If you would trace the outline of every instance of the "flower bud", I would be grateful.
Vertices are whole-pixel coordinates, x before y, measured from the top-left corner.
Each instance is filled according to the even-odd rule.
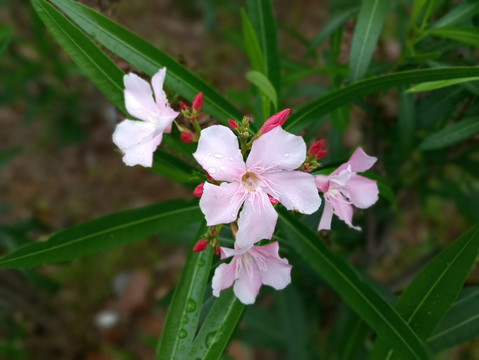
[[[233,130],[237,129],[239,125],[235,120],[229,119],[228,118],[228,123],[229,127]]]
[[[181,111],[187,111],[188,109],[187,105],[182,101],[180,101],[180,105]]]
[[[221,252],[221,250],[219,246],[217,247],[215,247],[214,250],[215,254],[219,256],[220,256]]]
[[[193,142],[194,138],[193,134],[192,133],[188,131],[189,132],[182,132],[180,136],[181,141],[188,144],[189,143]]]
[[[286,109],[274,115],[266,121],[260,130],[261,134],[264,134],[268,132],[274,128],[278,126],[282,126],[290,115],[291,111],[290,109]]]
[[[193,194],[195,197],[200,198],[202,197],[204,189],[204,183],[201,183],[194,189]]]
[[[192,105],[193,105],[193,109],[197,111],[200,111],[203,106],[204,102],[204,97],[202,92],[200,92],[194,99]]]
[[[318,141],[312,145],[309,151],[310,154],[316,157],[318,160],[322,158],[327,154],[327,150],[324,150],[324,140],[320,140]]]
[[[270,200],[271,204],[275,205],[278,204],[279,204],[279,200],[278,200],[274,198],[270,195],[268,193],[268,196]]]
[[[201,252],[205,250],[209,245],[209,242],[205,239],[200,239],[195,245],[193,249],[194,252]]]

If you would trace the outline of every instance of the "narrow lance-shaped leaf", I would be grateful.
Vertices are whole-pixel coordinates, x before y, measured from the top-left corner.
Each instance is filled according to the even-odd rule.
[[[265,74],[266,70],[262,51],[259,42],[249,19],[245,11],[241,8],[241,15],[244,41],[247,55],[248,55],[252,68],[256,71]]]
[[[272,102],[276,111],[278,108],[278,97],[275,89],[266,76],[259,72],[255,71],[247,72],[246,78],[252,83],[258,87],[261,91],[267,98],[267,100]]]
[[[421,339],[426,339],[443,318],[458,296],[465,280],[475,262],[479,248],[479,226],[476,226],[435,257],[413,280],[399,299],[396,309]],[[370,358],[376,360],[391,359],[396,352],[383,342],[380,337],[373,350]]]
[[[203,216],[199,208],[197,201],[191,202],[177,200],[128,211],[121,212],[97,219],[56,233],[47,240],[26,245],[0,259],[0,268],[25,268],[67,261],[90,254],[116,247],[157,234],[167,227],[171,229],[180,229],[187,225],[201,220]]]
[[[383,90],[401,86],[426,82],[453,79],[479,77],[479,68],[473,67],[448,67],[446,68],[439,68],[407,71],[374,77],[353,83],[340,89],[334,90],[323,96],[307,104],[291,115],[285,125],[285,129],[289,131],[296,132],[335,109],[367,95]]]
[[[361,80],[366,73],[373,55],[386,18],[390,3],[389,1],[379,0],[363,0],[361,6],[358,19],[353,38],[350,56],[350,62],[351,80],[356,81]]]
[[[406,93],[413,93],[427,91],[435,90],[450,86],[468,82],[473,81],[478,81],[479,77],[472,77],[470,78],[466,78],[446,80],[429,82],[422,83],[407,90]]]
[[[466,288],[441,323],[434,332],[428,339],[428,343],[431,348],[436,351],[452,347],[458,345],[479,335],[479,311],[478,307],[479,299],[479,287]]]
[[[447,27],[458,24],[462,24],[470,19],[479,12],[479,2],[472,1],[470,2],[464,2],[453,7],[449,12],[434,23],[430,28],[436,28]]]
[[[349,306],[377,333],[380,338],[391,346],[405,359],[429,359],[429,354],[424,344],[400,316],[382,296],[367,283],[361,277],[346,261],[336,255],[327,247],[319,236],[297,220],[284,209],[279,208],[278,213],[288,236],[288,245],[300,255],[318,275],[322,277],[341,297],[345,303]]]
[[[201,311],[213,256],[213,249],[210,247],[201,252],[197,253],[190,250],[188,258],[170,304],[167,317],[165,323],[164,331],[159,341],[157,351],[157,359],[184,360],[192,347],[193,340],[197,331]],[[193,244],[195,244],[206,230],[205,223],[200,228]]]
[[[248,15],[259,42],[263,54],[265,69],[265,74],[273,86],[279,98],[281,93],[280,84],[281,86],[280,71],[280,67],[279,63],[280,59],[277,47],[277,32],[273,6],[271,0],[248,0],[247,5]]]
[[[55,5],[83,30],[101,44],[114,53],[147,74],[153,76],[161,66],[168,68],[165,84],[173,90],[190,101],[200,92],[204,93],[205,102],[203,110],[225,124],[229,118],[238,120],[242,118],[242,114],[212,88],[203,81],[194,75],[172,58],[141,38],[95,11],[77,2],[70,0],[49,0]]]
[[[420,145],[420,149],[425,150],[433,150],[442,148],[453,145],[459,142],[470,138],[479,133],[479,116],[471,116],[471,117],[464,119],[458,123],[448,126],[437,132],[427,137]]]
[[[428,30],[424,35],[432,35],[443,38],[451,40],[468,45],[475,47],[479,47],[479,29],[475,28],[463,28],[447,27],[442,28],[436,28]]]
[[[123,73],[110,58],[80,30],[69,21],[50,4],[43,0],[32,0],[32,4],[35,11],[50,31],[57,41],[77,65],[84,75],[90,79],[122,112],[126,114],[123,97]]]
[[[235,296],[232,288],[220,292],[220,297],[216,299],[214,304],[203,323],[188,355],[188,359],[216,360],[220,359],[242,315],[245,306]]]

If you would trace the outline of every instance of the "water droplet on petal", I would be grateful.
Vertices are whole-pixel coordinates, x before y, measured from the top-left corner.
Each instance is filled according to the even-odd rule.
[[[222,171],[225,171],[226,167],[223,165],[222,165],[218,168]]]
[[[284,153],[284,157],[289,157],[289,153]]]
[[[210,174],[214,174],[216,172],[216,168],[212,167],[208,169],[208,173]]]
[[[233,161],[233,157],[229,157],[229,161]]]
[[[224,155],[220,153],[215,153],[214,157],[219,159],[223,157]]]
[[[186,311],[189,312],[193,312],[196,308],[196,302],[192,299],[188,299],[187,302],[186,307]]]

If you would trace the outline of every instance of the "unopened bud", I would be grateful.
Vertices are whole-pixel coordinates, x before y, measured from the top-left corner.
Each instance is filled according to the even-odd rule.
[[[261,134],[264,134],[268,132],[274,128],[278,126],[282,126],[290,115],[291,111],[290,109],[286,109],[274,115],[266,121],[260,130]]]
[[[205,239],[200,239],[195,245],[193,249],[194,252],[201,252],[205,250],[209,245],[209,242]]]
[[[309,151],[310,154],[316,157],[318,160],[322,158],[327,154],[327,150],[324,150],[324,140],[320,140],[318,141],[312,145]]]
[[[306,162],[303,166],[305,170],[309,170],[310,169],[310,165],[307,163]]]
[[[220,256],[221,251],[219,246],[217,247],[215,247],[214,250],[215,254],[219,256]]]
[[[215,228],[214,228],[210,230],[210,234],[213,236],[215,236],[217,232]]]
[[[200,198],[202,197],[204,189],[204,183],[201,183],[194,189],[193,194],[195,197]]]
[[[270,202],[274,205],[279,204],[279,200],[278,200],[274,198],[270,195],[268,193],[268,196],[270,200]]]
[[[203,106],[204,102],[204,97],[202,92],[200,92],[194,99],[192,105],[193,105],[193,109],[197,111],[200,111]]]
[[[188,144],[194,141],[194,137],[192,133],[188,131],[186,132],[182,132],[180,136],[181,141]]]
[[[182,101],[180,101],[180,107],[182,111],[187,111],[188,109],[187,105]]]
[[[228,123],[229,127],[233,130],[237,129],[239,125],[235,120],[229,119],[228,118]]]

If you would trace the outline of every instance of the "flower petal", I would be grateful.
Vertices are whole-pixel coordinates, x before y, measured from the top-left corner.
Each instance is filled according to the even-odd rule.
[[[278,216],[266,193],[262,191],[257,191],[256,193],[247,195],[245,202],[238,221],[238,232],[236,238],[236,246],[242,249],[249,247],[258,241],[264,239],[271,239],[275,228]]]
[[[279,246],[277,241],[264,246],[256,246],[251,249],[250,253],[257,261],[261,276],[262,282],[263,284],[268,285],[278,290],[285,288],[291,281],[291,270],[292,266],[288,264],[287,259],[281,258],[279,256]],[[258,258],[258,253],[261,257]]]
[[[203,194],[200,200],[200,208],[205,215],[208,226],[231,223],[236,220],[240,208],[245,198],[245,194],[240,183],[223,183],[218,186],[206,182],[204,188]]]
[[[121,149],[124,154],[123,161],[127,166],[140,165],[151,168],[153,160],[153,154],[159,144],[161,143],[162,137],[161,133],[155,134],[154,124],[141,121],[133,121],[127,119],[118,124],[113,134],[113,142]]]
[[[357,230],[361,230],[361,228],[356,226],[352,226],[353,210],[353,206],[348,202],[340,195],[329,200],[333,208],[334,214],[338,216],[338,218],[342,220],[350,227]]]
[[[231,130],[224,126],[219,125],[215,125],[207,128],[202,131],[200,137],[197,150],[193,155],[198,162],[209,174],[213,179],[221,181],[240,181],[240,177],[244,174],[245,170],[244,160],[240,151],[237,138]]]
[[[363,172],[371,168],[377,160],[377,158],[369,156],[365,153],[360,146],[353,154],[349,160],[345,163],[341,165],[338,169],[333,172],[336,174],[343,170],[347,169],[350,164],[352,172]]]
[[[319,209],[321,202],[317,189],[314,176],[310,174],[297,171],[282,171],[278,172],[261,174],[266,179],[270,186],[270,189],[263,189],[275,198],[289,210],[294,210],[306,214],[311,214]]]
[[[323,175],[316,175],[315,177],[315,181],[316,185],[320,192],[322,192],[324,195],[329,189],[329,185],[330,187],[329,180],[329,176]]]
[[[219,297],[221,291],[232,286],[233,282],[235,281],[236,269],[236,265],[237,259],[233,259],[229,264],[224,263],[218,266],[215,271],[212,281],[213,295]]]
[[[378,199],[378,190],[377,181],[363,177],[364,176],[354,175],[349,181],[346,185],[345,188],[349,195],[349,199],[352,204],[357,207],[363,209],[367,208],[373,205]]]
[[[168,101],[165,93],[163,89],[164,80],[166,75],[166,67],[165,67],[161,69],[153,76],[151,81],[155,97],[156,104],[159,110],[165,109],[168,105]]]
[[[135,74],[131,73],[124,76],[123,81],[124,79],[125,91],[124,89],[125,104],[127,111],[136,118],[146,121],[149,121],[159,112],[153,98],[151,86],[144,80]]]
[[[254,261],[249,262],[243,262],[242,266],[237,279],[234,285],[234,293],[243,304],[253,304],[258,294],[262,284],[261,280],[261,276],[258,268]]]
[[[306,145],[303,139],[299,136],[294,135],[287,132],[279,126],[266,133],[253,142],[252,148],[246,163],[247,168],[253,170],[253,169],[266,170],[293,170],[299,167],[304,162],[306,155]]]
[[[333,209],[329,201],[325,200],[325,203],[323,211],[318,228],[318,231],[325,230],[330,230],[331,228],[331,224],[333,213]]]

